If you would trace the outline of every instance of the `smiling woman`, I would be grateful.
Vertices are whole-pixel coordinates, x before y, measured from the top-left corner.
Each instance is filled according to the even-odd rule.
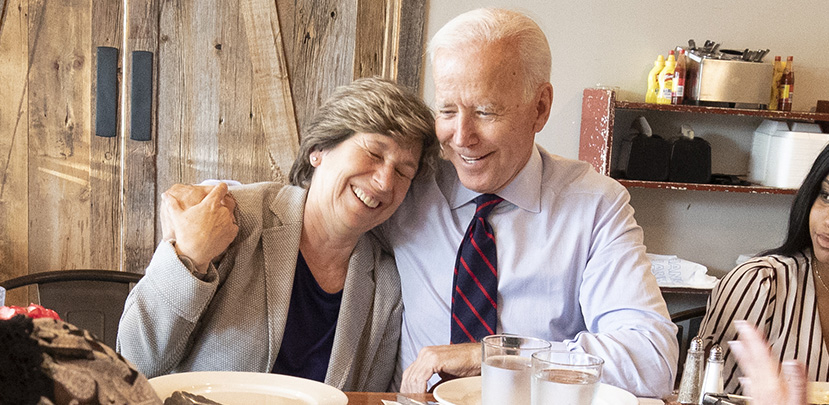
[[[402,146],[388,136],[372,133],[357,133],[332,149],[312,152],[310,161],[315,170],[309,189],[306,204],[306,218],[309,231],[313,232],[326,226],[344,226],[337,234],[342,235],[364,233],[388,219],[401,203],[417,170],[422,146],[417,144]]]
[[[119,331],[117,348],[149,377],[180,371],[239,371],[272,372],[317,380],[350,391],[387,391],[393,374],[400,331],[401,304],[399,281],[393,259],[367,231],[389,218],[403,200],[414,177],[430,170],[439,152],[431,112],[416,95],[391,82],[379,79],[361,79],[341,88],[323,104],[302,137],[299,154],[290,172],[291,184],[261,183],[229,188],[222,183],[216,186],[175,186],[163,195],[162,224],[164,237],[142,279],[128,298]]]
[[[423,152],[419,159],[419,166],[427,170],[431,170],[437,157],[439,147],[434,136],[434,123],[431,112],[419,98],[413,97],[407,90],[380,79],[361,79],[336,91],[320,109],[303,132],[299,153],[291,169],[290,178],[292,184],[304,187],[309,185],[314,168],[309,158],[313,152],[330,149],[338,145],[356,133],[373,133],[382,134],[408,148],[419,143]]]

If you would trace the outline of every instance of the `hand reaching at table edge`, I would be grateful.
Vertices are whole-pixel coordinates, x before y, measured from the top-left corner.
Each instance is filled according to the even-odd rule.
[[[420,350],[416,359],[403,373],[400,390],[403,393],[419,393],[426,392],[429,379],[436,373],[442,378],[441,382],[456,378],[480,375],[481,371],[481,345],[477,343],[465,343],[463,344],[430,346],[424,347]]]

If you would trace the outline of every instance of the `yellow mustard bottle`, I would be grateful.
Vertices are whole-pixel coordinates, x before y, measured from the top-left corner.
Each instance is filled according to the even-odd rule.
[[[656,103],[659,89],[658,75],[664,67],[665,63],[664,56],[660,54],[657,58],[652,69],[650,71],[648,75],[647,82],[648,80],[647,86],[648,84],[645,100],[646,103]]]
[[[672,84],[676,63],[675,51],[671,50],[663,68],[658,75],[659,89],[656,102],[659,104],[671,104],[672,98]]]

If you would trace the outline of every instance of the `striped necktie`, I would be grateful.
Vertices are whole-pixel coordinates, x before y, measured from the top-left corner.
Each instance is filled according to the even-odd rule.
[[[460,244],[454,270],[452,304],[451,344],[475,342],[484,337],[495,333],[497,321],[497,283],[498,285],[496,247],[492,229],[486,219],[490,213],[503,199],[493,194],[482,194],[475,198],[476,211]]]

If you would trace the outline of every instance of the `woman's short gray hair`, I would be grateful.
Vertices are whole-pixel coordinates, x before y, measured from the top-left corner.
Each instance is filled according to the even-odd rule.
[[[432,38],[428,47],[429,58],[433,65],[436,52],[441,49],[452,50],[464,49],[472,45],[487,45],[503,40],[515,41],[517,51],[524,73],[524,93],[527,98],[534,96],[539,85],[549,82],[551,69],[551,53],[546,36],[536,22],[524,14],[511,10],[492,8],[480,8],[463,13],[446,23]]]
[[[415,94],[402,86],[388,80],[377,78],[363,78],[336,89],[332,96],[327,99],[311,120],[301,137],[299,153],[291,169],[289,177],[291,184],[308,188],[315,169],[310,162],[310,154],[315,151],[330,150],[357,133],[373,133],[382,134],[390,137],[403,147],[421,146],[421,155],[419,161],[418,175],[431,172],[435,166],[440,151],[434,127],[434,117],[428,106]]]

